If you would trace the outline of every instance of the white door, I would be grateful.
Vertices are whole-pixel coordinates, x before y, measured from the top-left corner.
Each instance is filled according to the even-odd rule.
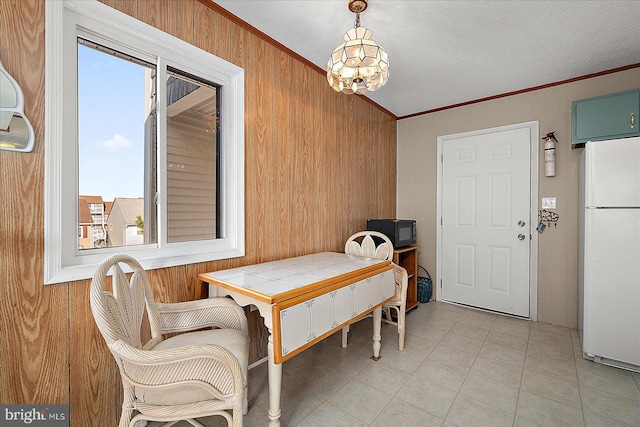
[[[441,287],[442,295],[440,299],[486,309],[530,318],[531,192],[531,127],[520,127],[450,138],[442,142],[441,233]]]

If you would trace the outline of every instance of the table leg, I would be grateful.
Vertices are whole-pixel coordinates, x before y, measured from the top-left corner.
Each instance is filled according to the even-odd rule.
[[[373,310],[373,356],[370,358],[375,361],[380,360],[381,336],[381,314],[383,308],[379,307]]]
[[[268,338],[268,373],[269,395],[269,408],[268,412],[269,422],[269,427],[280,427],[281,405],[281,394],[282,372],[282,364],[276,364],[274,360],[274,351],[271,330],[269,330],[270,334]]]

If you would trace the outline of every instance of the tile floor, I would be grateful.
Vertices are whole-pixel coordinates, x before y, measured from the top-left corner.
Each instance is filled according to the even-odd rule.
[[[577,330],[502,316],[433,301],[407,313],[406,350],[398,352],[396,328],[383,324],[381,361],[371,361],[371,319],[365,319],[351,326],[348,349],[340,348],[340,333],[335,334],[283,364],[282,425],[287,427],[424,426],[633,426],[640,427],[640,374],[598,364],[582,359]],[[249,412],[244,419],[244,427],[268,426],[267,363],[262,363],[249,371]],[[217,426],[221,417],[207,419],[208,425]]]

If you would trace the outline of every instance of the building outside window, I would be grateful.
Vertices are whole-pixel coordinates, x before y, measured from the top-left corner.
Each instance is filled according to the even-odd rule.
[[[48,60],[47,111],[56,112],[47,119],[45,215],[45,283],[53,283],[90,277],[98,263],[112,253],[125,251],[139,259],[146,269],[240,256],[244,255],[244,119],[243,70],[238,67],[104,5],[97,2],[47,2]],[[77,209],[69,210],[70,200]],[[77,181],[77,186],[62,185]]]

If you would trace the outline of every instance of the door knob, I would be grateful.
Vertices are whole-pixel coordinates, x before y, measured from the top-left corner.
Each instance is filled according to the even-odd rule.
[[[521,220],[519,221],[517,222],[519,223],[517,223],[519,227],[523,227],[525,226],[525,222]]]
[[[525,235],[523,234],[519,234],[518,237],[519,240],[523,240],[525,239]]]

